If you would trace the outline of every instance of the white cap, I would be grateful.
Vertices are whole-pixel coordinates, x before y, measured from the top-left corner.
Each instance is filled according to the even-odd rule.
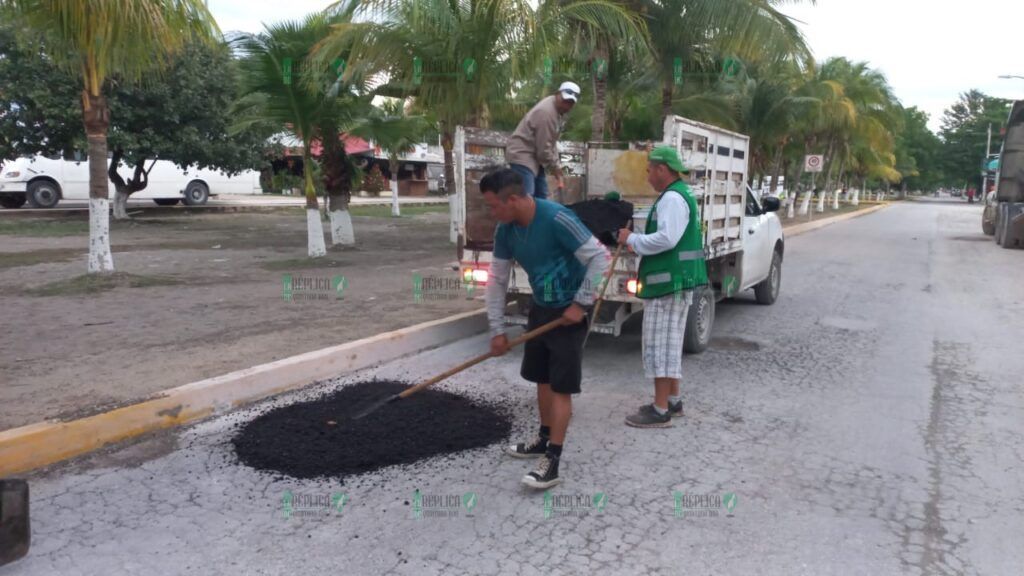
[[[559,91],[564,99],[576,102],[578,99],[581,90],[578,84],[570,81],[567,81],[560,84]]]

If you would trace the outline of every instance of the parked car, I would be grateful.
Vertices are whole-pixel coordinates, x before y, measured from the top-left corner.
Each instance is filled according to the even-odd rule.
[[[34,208],[53,208],[62,200],[89,200],[89,167],[86,158],[66,159],[38,155],[31,157],[23,157],[4,163],[0,176],[0,206],[17,209],[27,203]],[[169,161],[157,160],[150,171],[146,189],[132,194],[131,199],[150,199],[159,205],[172,205],[182,202],[188,205],[203,205],[212,194],[262,194],[258,172],[249,170],[231,177],[217,170],[192,168],[183,169]],[[110,198],[114,198],[115,188],[108,180],[108,193]],[[129,174],[129,169],[123,165],[119,168],[123,174]]]

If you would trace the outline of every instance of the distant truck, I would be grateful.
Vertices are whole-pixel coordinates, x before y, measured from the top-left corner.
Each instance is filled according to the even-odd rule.
[[[31,157],[23,157],[4,163],[0,169],[0,206],[7,208],[19,208],[27,203],[33,208],[53,208],[62,200],[89,200],[89,168],[87,158],[65,159],[38,155]],[[231,177],[213,169],[180,168],[171,161],[157,160],[150,171],[146,189],[132,194],[130,199],[152,199],[157,205],[172,205],[182,202],[187,205],[200,205],[205,203],[212,194],[262,194],[258,172],[250,170]],[[109,199],[114,199],[115,187],[108,179]],[[129,174],[129,169],[122,166],[122,174]]]
[[[780,204],[776,197],[755,198],[748,186],[749,140],[747,136],[677,116],[665,119],[663,143],[676,147],[689,173],[685,176],[699,207],[710,286],[697,290],[687,321],[683,348],[687,353],[703,352],[711,339],[715,302],[753,288],[757,302],[772,305],[779,294],[784,248],[782,225],[776,214]],[[479,191],[479,182],[485,171],[504,161],[503,150],[508,134],[496,131],[459,127],[456,131],[454,151],[456,196],[452,213],[453,234],[464,281],[483,286],[487,282],[496,222],[490,217]],[[646,145],[641,143],[589,143],[559,142],[559,149],[567,186],[561,194],[551,185],[554,200],[567,204],[600,197],[613,190],[634,205],[634,230],[642,231],[657,194],[646,182]],[[598,317],[593,322],[593,331],[618,336],[626,319],[643,308],[643,300],[636,296],[638,256],[624,251],[614,270]],[[508,292],[517,305],[505,323],[525,325],[532,295],[525,271],[515,266]]]
[[[985,195],[985,205],[982,216],[982,228],[985,233],[994,235],[996,242],[1004,248],[1024,248],[1024,100],[1013,103],[1008,119],[1005,134],[999,158],[999,169],[996,176],[994,191]]]

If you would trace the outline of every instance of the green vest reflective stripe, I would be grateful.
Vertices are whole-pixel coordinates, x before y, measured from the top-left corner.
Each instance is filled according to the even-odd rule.
[[[676,179],[657,199],[648,216],[644,234],[651,234],[657,232],[657,203],[669,192],[681,194],[689,209],[689,220],[682,236],[674,248],[658,254],[641,257],[638,278],[637,296],[641,298],[655,298],[701,286],[708,284],[701,226],[696,202],[685,183]]]

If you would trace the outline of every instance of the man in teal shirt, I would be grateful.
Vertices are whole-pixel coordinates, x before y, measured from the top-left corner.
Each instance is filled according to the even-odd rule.
[[[486,295],[492,354],[503,355],[509,347],[504,331],[504,315],[507,289],[513,260],[527,272],[533,295],[527,329],[533,329],[562,317],[567,324],[525,343],[521,377],[537,384],[540,431],[535,441],[510,446],[509,455],[520,458],[542,458],[537,468],[523,477],[523,483],[535,489],[546,489],[560,482],[559,464],[572,408],[572,394],[579,393],[581,388],[583,343],[586,335],[585,308],[594,302],[597,281],[607,273],[610,255],[572,211],[557,203],[535,198],[524,190],[522,177],[513,170],[503,169],[486,175],[479,185],[492,215],[500,222],[495,233],[493,258]]]

